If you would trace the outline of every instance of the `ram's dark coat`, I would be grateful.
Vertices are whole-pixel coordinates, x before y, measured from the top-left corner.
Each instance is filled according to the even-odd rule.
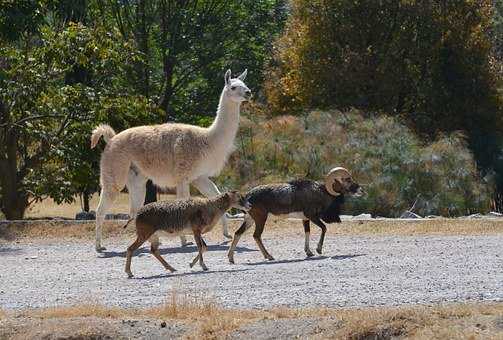
[[[303,222],[305,235],[305,251],[307,256],[314,256],[309,247],[310,221],[322,230],[316,251],[321,254],[326,231],[326,227],[323,222],[328,223],[341,222],[340,217],[342,206],[344,202],[344,195],[339,182],[335,181],[333,185],[337,185],[341,193],[336,196],[329,193],[326,188],[327,184],[305,179],[300,179],[285,183],[264,185],[258,186],[247,192],[244,198],[250,202],[252,207],[240,228],[236,231],[228,253],[229,262],[234,263],[234,251],[243,232],[255,222],[255,230],[253,236],[264,257],[269,260],[273,259],[264,246],[261,237],[268,215],[287,215],[293,213],[302,213]],[[351,194],[358,190],[359,185],[353,182],[349,186]],[[334,191],[338,192],[334,187]]]
[[[276,215],[281,215],[296,212],[302,212],[307,218],[318,217],[322,220],[327,223],[341,222],[339,217],[344,200],[344,195],[334,196],[330,195],[327,191],[324,183],[303,179],[280,184],[261,185],[250,190],[245,197],[252,205],[252,210],[259,210]]]

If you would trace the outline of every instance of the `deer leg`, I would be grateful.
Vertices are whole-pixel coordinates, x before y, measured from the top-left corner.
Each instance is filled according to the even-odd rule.
[[[228,253],[228,258],[230,263],[234,265],[234,253],[240,238],[243,234],[254,222],[253,218],[248,214],[246,214],[244,221],[240,227],[235,233],[231,244]]]
[[[130,268],[131,266],[131,262],[134,251],[138,249],[148,238],[143,235],[137,235],[137,239],[129,246],[127,250],[127,254],[125,270],[125,271],[130,279],[134,276],[133,275]]]
[[[267,218],[267,212],[266,214],[262,214],[256,217],[255,222],[255,230],[253,236],[261,252],[265,259],[270,260],[274,260],[274,259],[268,252],[263,244],[261,237]]]
[[[163,265],[163,267],[171,272],[175,272],[177,270],[176,269],[169,265],[164,259],[161,255],[159,251],[159,247],[160,241],[159,243],[159,238],[157,235],[153,235],[150,239],[151,245],[151,252],[154,257]]]
[[[303,223],[305,235],[305,252],[307,256],[307,257],[311,257],[314,256],[314,255],[310,249],[310,224],[309,220],[303,220]]]
[[[320,227],[321,231],[321,233],[319,241],[316,249],[317,253],[321,255],[322,253],[322,249],[326,232],[326,227],[322,221],[318,218],[311,219],[311,221],[319,227]]]
[[[196,257],[191,264],[191,268],[194,265],[197,260],[199,260],[200,267],[205,271],[209,270],[208,269],[204,262],[203,257],[203,253],[205,249],[206,249],[204,240],[202,239],[201,234],[199,231],[195,231],[197,232],[194,232],[194,238],[196,242],[198,249],[199,253]]]
[[[220,194],[218,187],[207,177],[203,176],[195,180],[192,184],[205,196],[209,198],[216,196]],[[228,222],[226,217],[224,213],[220,220],[222,225],[224,237],[231,239],[233,237],[229,234],[228,227]]]

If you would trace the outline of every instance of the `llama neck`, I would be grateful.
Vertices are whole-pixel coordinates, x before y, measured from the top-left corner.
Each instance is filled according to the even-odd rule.
[[[240,104],[232,101],[227,97],[223,91],[220,97],[216,118],[208,130],[210,143],[222,143],[231,146],[232,144],[238,129],[239,122]]]

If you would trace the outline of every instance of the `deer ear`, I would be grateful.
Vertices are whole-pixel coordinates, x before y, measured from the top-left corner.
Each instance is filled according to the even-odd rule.
[[[230,85],[231,75],[231,71],[229,68],[226,72],[224,77],[225,81],[225,85]]]
[[[244,81],[247,75],[247,70],[246,68],[242,74],[238,76],[238,80],[239,79],[242,81]]]
[[[339,180],[336,178],[333,183],[332,186],[332,187],[334,191],[339,193],[343,193],[343,187]]]

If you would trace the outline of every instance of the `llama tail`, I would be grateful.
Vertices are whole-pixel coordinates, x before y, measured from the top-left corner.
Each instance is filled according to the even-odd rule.
[[[97,144],[102,135],[103,136],[106,143],[108,143],[115,135],[116,134],[112,127],[106,124],[101,124],[94,129],[92,133],[91,140],[91,148],[94,148]]]
[[[134,217],[132,218],[130,218],[123,227],[125,229],[131,221],[135,219]]]

